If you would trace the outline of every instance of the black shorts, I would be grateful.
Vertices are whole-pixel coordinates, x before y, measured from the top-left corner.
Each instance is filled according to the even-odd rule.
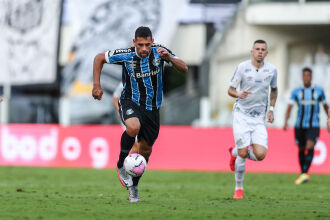
[[[310,140],[315,142],[316,143],[318,139],[320,131],[320,128],[295,128],[295,136],[296,144],[300,147],[305,147],[306,145],[307,140]]]
[[[121,118],[122,121],[125,125],[125,121],[130,118],[135,117],[139,119],[141,127],[138,136],[138,140],[139,142],[142,138],[146,140],[149,146],[152,146],[155,142],[158,136],[160,127],[160,123],[159,110],[157,109],[153,110],[149,110],[145,109],[145,106],[140,106],[133,102],[133,101],[126,99],[120,99],[119,104],[119,111]]]

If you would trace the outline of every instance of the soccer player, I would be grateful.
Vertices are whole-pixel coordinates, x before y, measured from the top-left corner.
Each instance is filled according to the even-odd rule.
[[[231,169],[235,172],[235,188],[234,199],[243,199],[243,184],[245,169],[245,164],[246,158],[256,161],[260,161],[264,159],[266,155],[268,138],[265,123],[266,111],[268,122],[272,123],[274,119],[273,112],[277,97],[277,69],[271,64],[263,59],[268,55],[267,44],[264,40],[256,40],[253,44],[252,49],[250,53],[252,58],[239,64],[230,82],[230,86],[228,90],[228,94],[236,99],[233,109],[233,131],[236,147],[229,149],[231,155],[230,164]],[[270,97],[270,105],[267,112],[269,88],[271,86]],[[239,85],[240,91],[236,90]]]
[[[123,167],[124,160],[133,146],[136,136],[138,137],[139,147],[139,153],[144,156],[147,162],[152,151],[152,147],[158,136],[160,126],[159,117],[159,111],[162,101],[162,92],[163,82],[162,78],[164,62],[171,63],[179,72],[187,72],[188,68],[184,62],[178,58],[169,50],[163,46],[154,44],[151,30],[147,27],[138,27],[135,32],[135,38],[133,39],[134,47],[123,49],[119,49],[97,54],[94,59],[93,76],[94,81],[92,94],[95,99],[101,100],[103,92],[100,83],[100,75],[104,63],[117,64],[122,65],[123,69],[123,91],[119,103],[119,110],[121,118],[127,128],[123,133],[121,139],[121,150],[117,164],[118,175],[121,182],[129,191],[129,202],[137,202],[140,200],[138,190],[139,177],[132,177],[126,173]]]
[[[302,73],[303,87],[296,88],[292,93],[290,100],[285,116],[285,123],[283,129],[287,131],[288,125],[288,121],[294,102],[298,103],[298,111],[297,120],[295,126],[295,136],[296,142],[299,148],[298,154],[299,158],[299,162],[301,169],[301,175],[296,179],[295,184],[307,183],[310,179],[308,172],[312,162],[314,153],[314,147],[316,143],[319,136],[320,129],[319,120],[319,103],[323,103],[324,110],[327,114],[329,108],[326,102],[325,95],[323,89],[319,87],[312,85],[312,70],[309,68],[303,68]]]

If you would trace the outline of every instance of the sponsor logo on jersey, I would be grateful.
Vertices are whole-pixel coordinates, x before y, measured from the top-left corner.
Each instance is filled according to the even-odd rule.
[[[271,70],[267,69],[264,69],[263,72],[269,72]]]
[[[133,109],[129,109],[126,111],[126,115],[130,115],[134,113]]]
[[[272,76],[271,75],[267,75],[269,76],[265,77],[264,81],[266,82],[270,81]]]
[[[160,72],[160,68],[158,66],[155,70],[145,73],[136,73],[136,78],[141,78],[148,77],[156,75]]]
[[[250,77],[247,77],[247,81],[252,81],[253,77],[252,76],[248,76]]]
[[[313,100],[301,100],[300,103],[302,105],[313,105],[317,104],[317,101]]]
[[[152,63],[154,66],[158,66],[160,64],[160,60],[159,60],[155,58],[154,58],[152,62]]]
[[[240,146],[243,145],[243,141],[240,137],[236,142],[236,146]]]
[[[245,72],[250,72],[252,70],[250,69],[245,69]]]
[[[108,56],[110,57],[114,55],[114,51],[109,51]]]
[[[261,79],[255,79],[255,82],[258,83],[262,83],[264,81]]]
[[[131,49],[119,49],[115,50],[116,55],[118,53],[130,53],[131,51]]]
[[[129,64],[130,67],[133,71],[136,67],[136,61],[131,61]]]

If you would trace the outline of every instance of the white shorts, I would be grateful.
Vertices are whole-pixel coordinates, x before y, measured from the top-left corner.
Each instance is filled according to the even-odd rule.
[[[252,117],[245,114],[239,111],[234,110],[233,113],[233,130],[236,148],[241,149],[249,146],[252,144],[257,144],[263,146],[267,149],[268,141],[268,137],[264,117]]]

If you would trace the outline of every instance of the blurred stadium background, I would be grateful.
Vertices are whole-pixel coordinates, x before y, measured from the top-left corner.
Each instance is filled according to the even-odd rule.
[[[227,147],[234,143],[231,131],[231,111],[234,100],[227,95],[228,84],[238,63],[248,58],[252,43],[256,39],[265,39],[269,46],[268,60],[279,69],[278,83],[279,93],[275,114],[275,123],[270,125],[270,147],[275,146],[263,163],[268,165],[256,167],[255,171],[299,172],[292,129],[288,132],[282,131],[285,111],[291,90],[301,84],[301,69],[307,65],[314,70],[313,83],[325,88],[327,98],[330,98],[330,65],[329,61],[330,43],[330,1],[302,0],[152,0],[0,0],[0,67],[0,94],[5,99],[1,104],[1,150],[0,161],[2,165],[103,167],[113,167],[118,153],[121,130],[110,96],[121,79],[121,68],[106,64],[101,79],[105,93],[102,101],[96,101],[91,97],[93,57],[99,52],[129,46],[136,28],[144,24],[152,29],[156,42],[166,45],[189,65],[189,74],[183,75],[168,67],[164,76],[167,81],[164,90],[165,98],[161,112],[162,128],[150,164],[150,168],[169,169],[218,170],[227,171]],[[329,136],[324,129],[327,115],[321,112],[321,135],[312,172],[329,173],[330,162],[328,154]],[[172,164],[164,167],[162,158],[181,148],[177,158],[171,158]],[[290,149],[281,168],[276,165],[276,160],[283,158],[280,152]],[[199,164],[191,163],[204,152],[206,156]],[[295,108],[289,122],[294,125],[296,113]],[[211,149],[215,157],[208,155]],[[182,160],[185,153],[190,156]]]
[[[166,68],[166,84],[164,90],[165,97],[161,111],[161,125],[160,135],[154,146],[148,169],[164,170],[229,171],[228,147],[233,144],[231,125],[231,110],[235,100],[227,95],[228,84],[238,63],[248,58],[253,40],[263,39],[268,42],[269,54],[266,59],[278,68],[278,82],[279,94],[275,110],[275,123],[269,125],[269,151],[265,160],[257,163],[247,163],[247,172],[299,173],[297,153],[292,130],[296,115],[296,108],[293,109],[289,124],[292,128],[285,133],[282,129],[287,104],[292,89],[302,84],[301,69],[307,66],[313,69],[313,83],[324,88],[328,101],[330,96],[330,0],[92,0],[0,0],[0,95],[4,100],[0,105],[0,161],[2,177],[0,185],[5,197],[16,198],[11,192],[11,187],[28,187],[31,192],[52,190],[48,194],[58,197],[58,191],[73,194],[56,204],[60,211],[81,200],[81,191],[86,192],[91,189],[108,191],[108,181],[117,190],[117,178],[111,169],[111,175],[89,171],[56,170],[40,168],[13,169],[9,166],[114,168],[120,148],[119,143],[122,132],[111,98],[113,91],[121,80],[121,69],[111,65],[104,65],[101,80],[105,93],[101,102],[91,98],[93,57],[99,52],[129,46],[133,38],[135,29],[142,25],[151,27],[156,42],[165,45],[188,64],[190,70],[186,76],[170,68]],[[148,189],[142,188],[157,210],[162,204],[157,206],[159,200],[151,201],[152,193],[147,190],[157,191],[159,184],[172,180],[171,184],[163,186],[169,204],[165,203],[165,207],[172,205],[175,199],[167,194],[167,186],[176,193],[183,192],[179,201],[191,200],[182,203],[204,200],[203,195],[190,199],[190,183],[194,184],[193,177],[211,180],[205,189],[203,180],[191,189],[196,192],[202,188],[212,203],[203,204],[195,203],[196,210],[205,205],[207,212],[222,212],[217,207],[219,200],[211,191],[220,186],[226,198],[220,201],[232,217],[237,217],[233,203],[227,199],[231,197],[234,177],[227,173],[202,173],[182,174],[153,171],[145,177],[149,181]],[[286,206],[281,195],[265,188],[266,197],[258,197],[258,184],[274,183],[271,188],[281,187],[284,181],[286,187],[276,189],[292,195],[284,197],[291,205],[292,213],[286,217],[292,220],[298,211],[301,216],[327,218],[325,205],[330,201],[322,199],[322,191],[326,190],[328,176],[321,175],[315,178],[315,184],[319,184],[313,207],[305,197],[306,208],[319,207],[322,214],[301,212],[293,199],[306,190],[312,197],[316,185],[296,191],[292,189],[293,182],[288,174],[264,177],[253,174],[257,181],[249,188],[252,201],[260,200],[258,207],[263,207],[276,218],[285,219],[280,212]],[[327,118],[322,109],[320,115],[322,130],[311,169],[312,173],[330,174],[330,158],[329,154],[330,136],[324,128]],[[119,199],[124,195],[103,197],[98,194],[95,201],[117,200],[121,210],[125,207]],[[15,213],[16,200],[5,204],[11,214],[4,218],[11,219],[10,215]],[[67,180],[76,176],[74,188],[67,188]],[[245,213],[251,213],[255,206],[247,203]],[[264,203],[264,200],[273,201],[275,197],[282,205]],[[92,181],[94,175],[99,175],[100,186]],[[56,181],[62,188],[56,189],[52,181]],[[170,219],[183,219],[185,215],[180,215]],[[84,176],[90,180],[84,186]],[[17,188],[15,192],[25,192],[22,188]],[[23,208],[27,204],[20,199]],[[222,216],[229,216],[224,210]],[[49,212],[45,211],[46,220]]]

